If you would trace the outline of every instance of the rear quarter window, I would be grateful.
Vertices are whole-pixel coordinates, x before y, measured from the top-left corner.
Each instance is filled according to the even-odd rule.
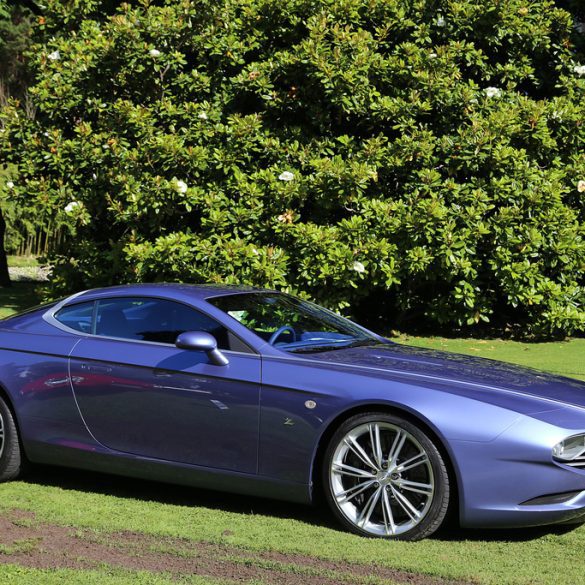
[[[91,333],[94,302],[92,301],[67,306],[60,309],[56,315],[54,315],[55,319],[64,325],[74,330],[86,333]]]

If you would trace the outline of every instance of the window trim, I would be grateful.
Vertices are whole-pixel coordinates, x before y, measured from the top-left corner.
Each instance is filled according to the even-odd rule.
[[[100,335],[94,332],[96,331],[97,307],[98,301],[106,300],[129,299],[160,300],[176,303],[184,306],[192,310],[197,311],[206,317],[224,327],[232,335],[237,338],[239,342],[250,350],[248,352],[233,350],[219,349],[223,352],[227,352],[231,354],[250,355],[260,355],[259,353],[231,329],[215,317],[210,315],[204,310],[182,301],[161,296],[151,295],[127,295],[95,298],[77,302],[71,302],[81,296],[86,291],[82,291],[65,299],[53,306],[41,316],[42,318],[51,325],[61,330],[83,338],[107,339],[132,343],[145,344],[166,347],[177,347],[172,343],[167,343],[133,339],[120,337]],[[91,332],[88,333],[71,328],[61,322],[56,318],[56,314],[64,308],[82,304],[83,303],[93,303],[93,307],[91,328]]]
[[[71,328],[60,322],[55,316],[60,310],[66,307],[81,304],[84,302],[94,302],[93,298],[87,301],[71,302],[73,301],[88,291],[81,291],[64,299],[63,299],[55,305],[51,307],[42,315],[42,319],[51,325],[59,329],[68,333],[72,333],[78,336],[87,336],[88,334]],[[93,321],[93,315],[92,317],[92,323]]]
[[[93,326],[95,315],[95,302],[92,300],[77,302],[70,305],[56,306],[50,311],[51,313],[52,321],[46,318],[47,313],[43,314],[42,318],[46,321],[62,330],[69,332],[72,332],[78,335],[89,335]],[[90,332],[86,332],[80,329],[75,329],[58,320],[56,316],[62,310],[70,307],[74,308],[82,305],[87,305],[91,309]]]

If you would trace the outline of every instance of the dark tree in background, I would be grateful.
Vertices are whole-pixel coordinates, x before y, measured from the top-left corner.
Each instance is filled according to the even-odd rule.
[[[4,241],[6,230],[6,223],[3,216],[1,209],[0,210],[0,286],[5,287],[11,286],[11,282],[8,267],[7,257],[4,245]]]
[[[11,99],[17,100],[28,116],[33,114],[33,106],[28,94],[28,88],[30,80],[26,64],[25,53],[31,42],[31,24],[34,12],[39,12],[38,7],[30,0],[14,1],[0,0],[0,107],[6,106]],[[0,286],[11,286],[6,255],[5,245],[6,223],[3,210],[0,206]],[[0,160],[0,171],[2,166],[4,161]],[[0,179],[4,175],[0,172]]]
[[[24,102],[27,98],[27,89],[30,81],[25,62],[25,52],[30,45],[31,39],[31,23],[33,16],[27,2],[8,2],[4,0],[0,0],[0,100],[5,103],[9,96]]]

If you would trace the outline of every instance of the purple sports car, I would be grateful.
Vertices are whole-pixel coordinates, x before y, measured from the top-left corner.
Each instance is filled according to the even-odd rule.
[[[435,532],[451,508],[465,527],[525,526],[578,521],[585,513],[585,383],[496,362],[398,345],[318,306],[278,292],[239,287],[153,284],[123,286],[87,291],[0,321],[0,481],[17,477],[25,460],[80,468],[307,503],[322,492],[334,515],[347,529],[366,536],[415,540]]]

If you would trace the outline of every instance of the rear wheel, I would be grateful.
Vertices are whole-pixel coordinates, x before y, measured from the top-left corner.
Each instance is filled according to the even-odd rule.
[[[21,450],[17,428],[14,419],[10,410],[2,398],[0,398],[0,482],[10,480],[16,478],[20,473],[23,460]]]
[[[440,526],[446,514],[449,502],[449,479],[445,463],[439,451],[431,439],[417,426],[401,417],[379,412],[373,412],[352,417],[342,424],[332,438],[324,457],[323,482],[328,503],[336,516],[349,530],[366,536],[408,540],[417,540],[430,535]]]

